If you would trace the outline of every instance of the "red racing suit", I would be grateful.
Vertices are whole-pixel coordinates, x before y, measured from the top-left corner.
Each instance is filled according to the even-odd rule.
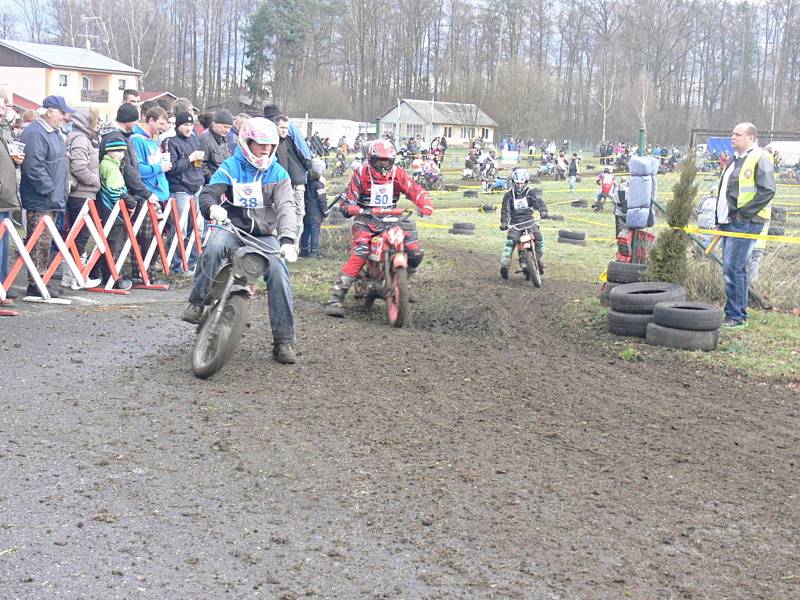
[[[415,204],[423,215],[431,215],[433,208],[429,194],[401,167],[393,166],[385,176],[366,163],[353,173],[346,190],[341,196],[339,208],[346,215],[355,217],[351,232],[352,240],[350,256],[343,266],[341,272],[351,277],[357,277],[368,257],[371,238],[381,232],[387,225],[381,218],[358,214],[361,208],[371,209],[372,189],[374,185],[392,184],[392,196],[388,204],[380,205],[384,208],[395,208],[401,192]],[[416,228],[410,231],[405,230],[405,247],[408,254],[409,268],[413,270],[421,263],[424,253],[419,242]]]

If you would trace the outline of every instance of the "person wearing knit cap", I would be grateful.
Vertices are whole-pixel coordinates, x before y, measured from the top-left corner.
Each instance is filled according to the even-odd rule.
[[[176,199],[179,214],[183,214],[190,201],[196,203],[199,192],[204,183],[202,164],[206,154],[199,146],[199,137],[193,133],[195,118],[190,112],[185,111],[176,114],[175,131],[176,135],[164,141],[165,151],[169,153],[172,167],[166,174],[170,195]],[[179,252],[173,258],[172,270],[177,274],[184,274]],[[193,269],[197,259],[197,247],[193,245],[188,264],[189,270]],[[202,223],[199,224],[202,232]]]
[[[204,182],[208,183],[214,173],[223,161],[231,155],[231,151],[227,142],[227,136],[233,125],[233,115],[228,111],[223,109],[215,112],[210,128],[199,136],[199,149],[205,152],[205,155],[202,166]]]
[[[131,208],[135,203],[136,211],[130,218],[135,222],[140,211],[146,210],[146,203],[152,203],[160,210],[157,194],[151,192],[144,183],[141,177],[138,157],[132,146],[131,138],[139,118],[139,110],[130,103],[123,103],[117,111],[114,127],[101,138],[99,153],[100,161],[105,157],[109,143],[123,141],[127,147],[121,162],[121,169],[129,201],[125,203]],[[148,215],[142,223],[137,236],[137,240],[141,248],[145,250],[149,247],[153,237],[153,226]],[[130,268],[131,278],[135,281],[144,281],[135,260],[130,262]],[[154,260],[148,272],[150,283],[154,283],[155,267]],[[117,286],[121,287],[129,284],[124,277],[117,281]]]

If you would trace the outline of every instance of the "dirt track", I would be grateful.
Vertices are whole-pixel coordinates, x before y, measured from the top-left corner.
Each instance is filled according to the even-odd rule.
[[[504,285],[496,276],[496,259],[468,255],[454,264],[446,280],[420,276],[414,327],[392,331],[383,321],[380,302],[369,316],[355,312],[345,321],[326,318],[315,304],[297,301],[299,363],[291,368],[272,363],[263,300],[254,305],[253,325],[231,363],[209,382],[192,378],[187,357],[193,329],[176,319],[186,292],[148,293],[159,301],[102,308],[30,308],[20,317],[0,321],[7,374],[0,385],[0,598],[699,598],[784,599],[800,597],[799,401],[788,388],[695,371],[676,352],[651,350],[639,364],[620,361],[603,336],[579,333],[558,318],[560,307],[590,290],[548,281],[543,291],[533,291],[519,276]]]

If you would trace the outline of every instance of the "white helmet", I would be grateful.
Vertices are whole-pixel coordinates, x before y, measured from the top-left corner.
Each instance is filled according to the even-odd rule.
[[[514,170],[511,175],[511,180],[516,191],[518,192],[522,192],[528,184],[529,178],[529,174],[527,170],[519,168]]]
[[[275,156],[279,139],[277,128],[273,122],[263,117],[254,117],[242,124],[239,134],[238,143],[241,150],[247,161],[259,170],[266,170],[271,164]],[[249,147],[249,141],[252,140],[259,144],[270,144],[272,147],[270,152],[260,157],[255,157]]]

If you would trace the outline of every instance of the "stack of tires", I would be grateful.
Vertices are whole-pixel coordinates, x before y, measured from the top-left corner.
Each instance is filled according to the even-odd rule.
[[[456,235],[473,235],[475,232],[475,224],[470,222],[455,222],[449,230],[449,233]]]
[[[723,320],[723,312],[720,308],[707,304],[696,302],[673,301],[659,303],[654,307],[653,316],[653,322],[646,325],[646,340],[648,344],[690,350],[712,351],[716,348],[719,338],[719,328]]]
[[[787,218],[787,212],[785,208],[781,207],[772,207],[772,212],[769,229],[768,230],[768,235],[772,235],[781,236],[785,235]]]
[[[558,232],[558,237],[557,242],[583,246],[586,245],[586,234],[582,231],[575,231],[564,229],[560,229]]]
[[[654,320],[653,314],[655,306],[662,302],[681,302],[685,300],[685,292],[684,288],[676,284],[656,282],[639,282],[618,285],[611,290],[608,297],[610,306],[607,323],[608,331],[617,335],[646,338],[648,327]]]
[[[617,261],[612,261],[608,263],[607,272],[607,281],[600,287],[600,303],[604,306],[608,306],[608,297],[611,290],[620,285],[640,282],[647,268],[647,264],[640,264]]]

